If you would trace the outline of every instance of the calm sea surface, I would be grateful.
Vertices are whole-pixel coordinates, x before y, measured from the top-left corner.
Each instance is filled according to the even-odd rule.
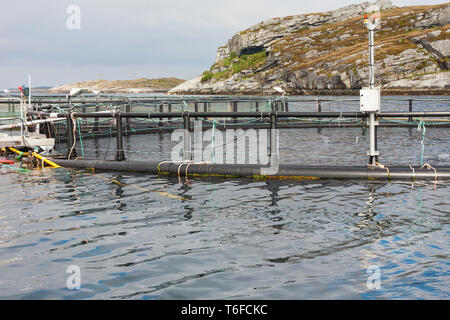
[[[320,180],[312,181],[260,181],[248,179],[195,178],[160,177],[148,174],[116,173],[90,173],[61,168],[19,172],[3,167],[0,171],[0,299],[448,299],[450,295],[449,223],[450,219],[450,182],[427,183]],[[325,128],[315,129],[281,130],[280,155],[282,163],[342,165],[363,165],[367,160],[367,137],[360,128]],[[415,128],[379,128],[380,161],[386,164],[420,164],[422,133]],[[131,159],[170,159],[171,134],[132,135],[125,140],[127,157]],[[425,136],[424,161],[434,165],[450,165],[450,129],[428,127]],[[83,141],[86,157],[113,158],[115,150],[115,139],[106,154],[109,138]],[[81,289],[72,291],[66,287],[67,267],[77,265],[81,271]],[[367,271],[379,270],[381,288],[372,290],[366,285],[372,274]],[[449,110],[448,104],[436,106],[430,101],[427,109]]]

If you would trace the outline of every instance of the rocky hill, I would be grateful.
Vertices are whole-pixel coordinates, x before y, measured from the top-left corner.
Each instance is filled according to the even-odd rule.
[[[369,72],[367,31],[362,17],[365,12],[371,12],[376,4],[381,10],[381,27],[375,34],[376,85],[382,86],[384,94],[448,94],[450,90],[449,56],[450,52],[450,2],[438,5],[429,6],[395,7],[390,0],[380,0],[374,4],[367,2],[323,13],[297,15],[267,20],[235,34],[224,46],[218,48],[216,60],[209,70],[204,72],[201,76],[185,82],[169,91],[169,94],[274,94],[273,86],[280,86],[290,94],[355,94],[363,86],[367,85]]]
[[[65,93],[69,92],[71,88],[84,88],[92,90],[98,90],[102,93],[138,93],[161,92],[165,92],[184,82],[184,80],[176,78],[164,78],[154,79],[140,78],[142,79],[126,80],[115,80],[111,81],[105,80],[97,80],[74,83],[55,87],[48,90],[51,93]]]

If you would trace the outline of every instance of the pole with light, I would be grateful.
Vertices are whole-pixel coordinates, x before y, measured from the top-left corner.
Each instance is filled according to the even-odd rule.
[[[378,121],[376,121],[376,114],[380,112],[380,91],[379,87],[375,87],[374,49],[374,32],[380,23],[380,17],[379,13],[373,13],[369,18],[367,14],[364,15],[364,22],[369,32],[369,83],[369,87],[363,88],[360,92],[360,111],[368,114],[369,116],[368,120],[369,130],[369,149],[368,153],[369,157],[369,166],[377,165],[378,161],[379,153],[377,149],[377,129]]]

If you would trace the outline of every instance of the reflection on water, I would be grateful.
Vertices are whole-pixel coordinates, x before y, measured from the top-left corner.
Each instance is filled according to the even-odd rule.
[[[178,178],[126,173],[104,173],[100,176],[62,169],[18,173],[0,168],[0,298],[13,299],[239,299],[390,299],[449,299],[449,242],[450,182],[439,182],[435,190],[433,182],[423,184],[325,180],[309,181],[259,181],[246,179],[192,178],[179,182]],[[324,128],[322,129],[280,130],[280,157],[282,163],[339,165],[364,164],[367,160],[367,135],[359,128]],[[378,141],[382,164],[417,164],[420,160],[422,135],[416,129],[380,128]],[[128,159],[170,159],[171,145],[170,134],[128,136],[124,141]],[[425,143],[425,161],[435,166],[450,165],[448,156],[450,140],[447,129],[428,128]],[[89,157],[104,158],[109,139],[84,140],[85,153]],[[77,264],[81,270],[81,290],[66,289],[67,267]],[[378,291],[366,287],[369,266],[380,267],[381,287]],[[114,158],[114,140],[107,157]]]
[[[440,183],[435,191],[433,184],[417,184],[412,191],[409,183],[371,183],[355,181],[267,181],[211,179],[191,179],[189,184],[179,184],[177,178],[161,178],[151,175],[101,173],[105,177],[151,190],[163,190],[190,199],[185,201],[112,183],[94,176],[58,169],[51,171],[1,175],[1,182],[0,297],[30,299],[86,299],[90,298],[139,299],[179,299],[252,298],[256,299],[361,298],[448,298],[448,252],[449,184]],[[81,290],[66,290],[67,267],[74,264],[81,267]],[[381,267],[381,290],[367,290],[367,267],[372,265]]]

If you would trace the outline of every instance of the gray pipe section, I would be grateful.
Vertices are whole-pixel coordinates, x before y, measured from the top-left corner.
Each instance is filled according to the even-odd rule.
[[[190,118],[203,117],[215,117],[219,118],[236,117],[251,118],[270,117],[274,112],[189,112],[168,112],[128,113],[121,113],[121,118],[181,118],[185,115],[188,114]],[[361,112],[275,112],[277,117],[317,118],[361,118],[367,115]],[[384,112],[377,114],[380,117],[389,117],[393,118],[398,117],[450,117],[450,112],[434,111],[428,112]],[[110,118],[114,115],[108,112],[102,113],[75,113],[74,111],[73,116],[80,118]],[[28,112],[26,115],[44,117],[50,117],[51,114],[46,112]],[[62,118],[66,117],[67,113],[58,113],[55,117]]]
[[[369,180],[373,179],[384,180],[436,180],[450,179],[450,166],[445,166],[435,167],[437,174],[433,169],[421,168],[416,166],[412,169],[405,166],[391,166],[387,169],[378,167],[350,166],[311,166],[289,165],[280,165],[277,174],[268,176],[265,178],[282,179],[359,179]],[[261,170],[264,166],[258,165],[203,164],[187,163],[180,163],[152,161],[121,161],[121,162],[105,160],[71,160],[51,159],[56,163],[64,167],[83,169],[92,169],[104,171],[127,171],[156,174],[161,173],[166,173],[176,175],[185,176],[186,172],[191,175],[246,177],[262,177]]]

